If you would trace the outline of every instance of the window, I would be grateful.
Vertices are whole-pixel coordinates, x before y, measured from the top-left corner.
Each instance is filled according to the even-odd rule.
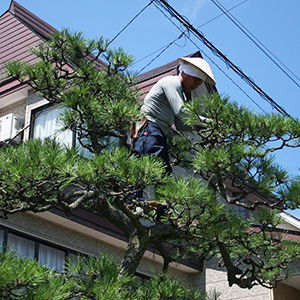
[[[76,146],[79,150],[82,156],[88,158],[93,157],[89,150],[81,146],[79,142],[76,138],[76,134],[68,129],[61,132],[62,125],[59,120],[59,117],[65,108],[61,105],[57,105],[46,108],[40,108],[33,112],[32,119],[33,117],[33,125],[31,135],[32,138],[38,138],[43,139],[48,137],[51,138],[56,138],[57,141],[63,145],[65,145],[70,148]],[[113,137],[103,138],[103,144],[113,148],[114,147],[120,145],[120,139]],[[86,137],[81,141],[87,142]]]
[[[4,231],[2,230],[0,230],[0,247],[3,247],[4,243]]]
[[[64,262],[66,254],[65,252],[48,246],[44,245],[41,244],[39,248],[39,261],[43,267],[44,266],[45,266],[50,269],[54,269],[61,272],[64,270]]]
[[[60,105],[55,105],[57,106],[52,106],[46,109],[42,108],[35,111],[32,116],[34,121],[33,123],[32,134],[31,133],[32,138],[38,138],[43,139],[48,137],[51,138],[55,138],[60,143],[70,148],[76,145],[81,152],[82,156],[87,157],[92,156],[88,149],[82,147],[76,139],[75,133],[68,129],[61,132],[62,125],[59,120],[59,116],[63,111],[64,107]]]
[[[238,215],[242,216],[243,219],[246,219],[247,217],[247,212],[246,208],[238,205],[234,205],[234,210]],[[239,202],[246,203],[246,201],[247,200],[243,199]]]
[[[8,237],[7,245],[9,250],[15,250],[18,257],[28,257],[32,259],[34,259],[35,255],[35,243],[32,241],[19,236],[13,234],[9,234]]]
[[[0,229],[0,242],[2,246],[12,252],[13,251],[20,258],[27,257],[31,259],[35,259],[40,262],[41,265],[59,272],[64,272],[64,265],[66,257],[69,257],[72,261],[76,262],[78,254],[77,253],[62,247],[56,246],[45,241],[37,240],[26,235],[22,235],[14,231],[12,233],[10,229]]]
[[[79,254],[69,253],[68,257],[69,261],[70,264],[73,265],[77,265],[78,257],[79,259]]]
[[[67,130],[63,131],[60,130],[62,127],[58,119],[63,110],[63,107],[58,105],[59,106],[53,106],[45,109],[41,111],[35,113],[36,117],[34,121],[33,132],[33,138],[41,138],[41,139],[49,137],[52,138],[56,138],[60,143],[72,148],[74,138],[73,134],[71,130]]]

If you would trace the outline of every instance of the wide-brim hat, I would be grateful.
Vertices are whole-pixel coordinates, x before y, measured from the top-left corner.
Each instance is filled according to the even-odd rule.
[[[206,77],[205,82],[214,85],[216,84],[214,77],[214,76],[208,63],[203,59],[199,57],[180,57],[182,58],[178,58],[179,63],[186,63],[191,65],[195,67],[205,74]]]

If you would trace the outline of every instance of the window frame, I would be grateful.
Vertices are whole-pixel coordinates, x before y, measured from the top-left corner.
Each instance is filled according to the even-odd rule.
[[[64,252],[64,262],[67,260],[70,255],[81,256],[88,256],[88,254],[85,254],[75,250],[62,246],[52,242],[50,242],[41,238],[33,236],[29,234],[21,232],[17,230],[4,226],[0,224],[0,228],[4,233],[3,235],[2,248],[4,252],[8,250],[8,242],[9,234],[11,234],[21,238],[26,239],[30,241],[35,243],[34,250],[34,255],[33,259],[38,260],[36,261],[40,262],[39,256],[40,252],[40,247],[41,245],[55,249]],[[65,269],[65,265],[61,266],[62,270],[57,272],[67,272],[69,271]],[[28,257],[26,256],[21,256],[24,257]]]
[[[38,118],[41,113],[49,109],[53,109],[54,107],[59,106],[64,107],[59,104],[49,103],[48,104],[40,106],[36,108],[31,110],[30,115],[30,124],[29,137],[30,139],[34,139],[34,135],[35,123],[36,119]],[[75,148],[76,144],[76,133],[71,130],[70,130],[72,135],[71,140],[71,147],[74,148]]]
[[[89,257],[90,255],[71,249],[45,240],[19,231],[5,226],[0,223],[0,230],[3,231],[3,238],[2,245],[0,240],[0,249],[2,247],[4,253],[8,248],[8,238],[10,233],[21,238],[27,239],[35,243],[34,259],[40,263],[39,257],[39,253],[40,245],[42,245],[56,249],[65,253],[64,262],[65,262],[71,257]],[[135,274],[142,281],[151,279],[152,277],[146,274],[137,271]],[[65,268],[65,265],[62,266],[62,271],[56,271],[59,272],[69,273],[72,271]],[[27,256],[22,256],[25,257]]]
[[[42,105],[31,110],[30,115],[30,124],[29,135],[29,139],[34,139],[35,137],[34,138],[35,121],[44,110],[52,109],[57,106],[59,106],[63,108],[63,106],[59,104],[49,103],[45,105]],[[82,151],[82,156],[87,158],[91,158],[94,154],[88,150],[89,149],[83,147],[77,140],[77,136],[76,132],[75,132],[70,129],[72,135],[71,140],[72,140],[71,145],[72,150],[76,147],[81,151]],[[120,138],[111,137],[111,145],[121,145],[122,141]]]

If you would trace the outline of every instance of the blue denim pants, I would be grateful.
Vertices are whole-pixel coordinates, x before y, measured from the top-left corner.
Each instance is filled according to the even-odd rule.
[[[160,157],[165,162],[166,168],[166,173],[171,175],[172,171],[168,151],[167,138],[158,126],[154,122],[147,121],[147,125],[141,132],[137,140],[133,142],[132,146],[135,151],[140,154],[145,154],[154,155]]]

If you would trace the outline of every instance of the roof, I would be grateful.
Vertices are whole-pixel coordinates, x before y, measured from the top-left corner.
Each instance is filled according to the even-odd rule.
[[[50,36],[56,30],[20,5],[16,2],[12,0],[9,10],[0,17],[0,59],[1,57],[0,66],[0,78],[4,76],[5,71],[4,64],[6,61],[19,59],[24,62],[30,63],[36,61],[36,56],[28,51],[31,48],[42,42],[45,38]]]
[[[300,220],[294,216],[292,215],[287,212],[284,211],[280,213],[281,218],[286,222],[292,225],[293,226],[300,232]]]
[[[9,10],[16,18],[39,36],[44,39],[54,32],[58,31],[53,27],[35,15],[19,4],[15,1],[12,0]]]
[[[53,27],[41,19],[13,0],[12,0],[10,6],[9,10],[4,13],[0,18],[0,96],[8,93],[7,88],[2,86],[5,84],[9,84],[10,93],[15,91],[15,89],[20,89],[20,83],[17,81],[13,81],[10,79],[3,81],[5,78],[5,62],[12,60],[20,60],[27,63],[34,63],[38,57],[28,50],[50,38],[53,33],[58,31]],[[107,66],[102,60],[98,59],[96,66],[99,68]]]
[[[158,80],[166,76],[175,75],[177,74],[177,65],[178,65],[177,61],[174,61],[157,68],[150,71],[137,76],[136,81],[141,92],[141,101],[144,97]]]

